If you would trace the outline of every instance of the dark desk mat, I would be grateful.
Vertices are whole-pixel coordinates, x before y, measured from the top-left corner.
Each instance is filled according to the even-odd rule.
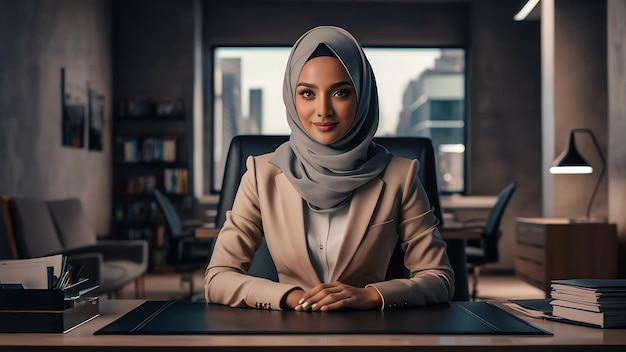
[[[225,306],[195,302],[169,301],[148,301],[94,333],[98,335],[123,335],[127,334],[150,335],[212,334],[469,334],[550,335],[552,334],[535,326],[487,302],[453,302],[445,304],[387,311],[370,310],[366,311],[351,310],[327,312],[306,312],[259,310],[247,308],[233,308]]]

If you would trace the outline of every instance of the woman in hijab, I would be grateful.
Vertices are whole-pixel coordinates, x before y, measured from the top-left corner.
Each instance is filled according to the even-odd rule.
[[[374,75],[360,45],[350,33],[338,27],[322,26],[307,31],[295,42],[289,57],[284,78],[283,93],[291,135],[289,140],[271,153],[246,159],[247,167],[232,208],[219,234],[205,277],[205,297],[208,302],[240,307],[253,307],[265,309],[294,309],[298,311],[328,311],[342,309],[387,309],[448,302],[454,294],[454,277],[446,253],[446,246],[437,229],[438,221],[417,176],[420,162],[391,155],[385,148],[372,142],[378,123],[378,99]],[[278,273],[279,282],[250,276],[246,273],[264,236]],[[399,239],[405,252],[404,262],[410,273],[410,279],[385,280],[387,265]]]

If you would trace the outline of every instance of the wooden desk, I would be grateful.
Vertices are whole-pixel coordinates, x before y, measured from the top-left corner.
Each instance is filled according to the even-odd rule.
[[[408,335],[362,334],[258,335],[93,335],[93,333],[144,302],[139,300],[102,300],[100,308],[101,316],[65,334],[0,334],[0,350],[5,351],[143,351],[250,351],[260,350],[285,351],[483,351],[525,351],[530,350],[534,352],[549,351],[621,351],[626,345],[626,329],[600,329],[523,317],[527,321],[554,334],[553,336],[496,335]]]
[[[219,229],[213,228],[203,227],[199,227],[195,229],[195,237],[200,238],[217,238],[217,237],[219,233]]]
[[[443,211],[448,212],[453,212],[465,210],[490,210],[494,206],[497,201],[497,196],[473,196],[451,195],[443,196],[440,196],[440,201]]]
[[[444,213],[444,218],[443,222],[444,228],[441,229],[441,234],[443,238],[448,240],[453,239],[466,240],[477,239],[481,239],[481,233],[476,230],[459,230],[463,223],[459,221],[459,213],[465,211],[474,211],[486,212],[490,211],[497,201],[497,196],[473,196],[449,195],[440,197],[441,206]],[[445,213],[450,214],[448,219]]]
[[[474,230],[464,229],[456,227],[445,227],[440,229],[440,233],[443,239],[448,240],[473,240],[480,239],[482,235],[482,231]]]
[[[616,224],[604,223],[570,223],[568,219],[532,218],[517,218],[516,242],[517,246],[515,262],[516,275],[521,279],[545,291],[546,297],[550,296],[551,280],[560,279],[583,278],[601,278],[606,279],[615,278],[617,274],[617,231]]]

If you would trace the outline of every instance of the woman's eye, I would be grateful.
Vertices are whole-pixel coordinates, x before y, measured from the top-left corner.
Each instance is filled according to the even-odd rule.
[[[299,92],[298,93],[298,94],[305,98],[309,98],[313,96],[313,93],[311,91],[307,90],[303,90]]]
[[[336,91],[334,95],[340,97],[347,97],[349,96],[351,92],[347,89],[344,89]]]

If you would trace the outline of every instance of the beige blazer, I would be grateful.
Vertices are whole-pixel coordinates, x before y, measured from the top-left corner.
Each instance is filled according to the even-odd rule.
[[[417,175],[419,161],[394,156],[383,173],[356,190],[350,202],[347,226],[332,279],[357,287],[374,286],[383,298],[383,309],[448,302],[454,294],[454,276],[446,254],[446,246],[437,229],[438,223]],[[297,287],[307,290],[321,283],[309,259],[304,226],[303,200],[282,172],[269,162],[274,153],[249,158],[246,162],[247,170],[243,177],[231,211],[227,212],[226,221],[218,236],[213,254],[205,274],[205,296],[207,301],[237,307],[250,307],[280,309],[281,298],[290,290]],[[279,283],[246,274],[256,251],[260,246],[264,235],[278,273]],[[384,280],[388,263],[399,236],[405,253],[405,264],[412,274],[410,279]]]

